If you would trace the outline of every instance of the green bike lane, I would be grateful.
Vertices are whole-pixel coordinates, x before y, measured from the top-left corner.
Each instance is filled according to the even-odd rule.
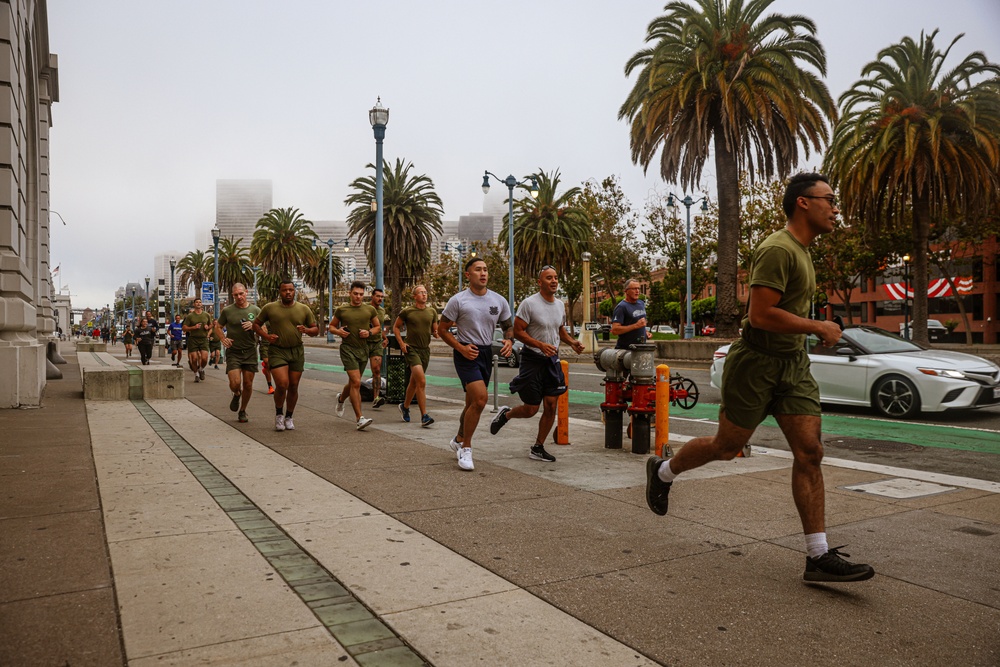
[[[901,421],[890,421],[860,416],[825,414],[823,418],[823,433],[861,439],[890,441],[929,447],[990,454],[1000,454],[1000,435],[999,431]],[[687,419],[713,422],[717,420],[719,405],[710,403],[700,403],[688,410],[671,405],[671,414]],[[569,403],[582,406],[599,406],[604,400],[603,392],[569,389]],[[461,388],[461,382],[456,378],[427,375],[427,385],[449,388]],[[305,367],[311,370],[344,373],[343,366],[306,362]],[[776,421],[769,416],[762,425],[778,428]]]

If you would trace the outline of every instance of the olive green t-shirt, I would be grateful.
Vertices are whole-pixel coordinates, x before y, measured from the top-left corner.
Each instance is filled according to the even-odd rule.
[[[750,272],[750,286],[766,286],[782,293],[776,307],[800,317],[808,318],[810,314],[810,305],[816,289],[814,268],[809,251],[784,228],[772,234],[757,247],[752,260]],[[753,328],[747,315],[742,322],[742,338],[753,348],[779,356],[791,356],[804,349],[805,334],[781,334]]]
[[[199,324],[212,325],[212,315],[205,311],[200,314],[193,312],[188,313],[183,322],[183,326],[193,326]],[[193,330],[186,332],[190,338],[201,339],[207,339],[210,330],[202,329]]]
[[[219,325],[226,328],[226,335],[233,341],[230,350],[236,353],[245,354],[253,352],[256,346],[256,336],[252,328],[248,331],[243,329],[242,320],[253,322],[260,313],[260,307],[249,303],[246,308],[240,308],[233,303],[221,311],[218,321]]]
[[[377,309],[369,304],[362,304],[358,306],[347,304],[339,306],[334,313],[334,318],[340,321],[340,328],[346,328],[350,335],[343,339],[342,345],[366,351],[370,343],[380,339],[373,336],[361,340],[358,332],[363,329],[372,329],[371,319],[378,318]]]
[[[296,327],[300,325],[310,327],[316,325],[316,320],[311,308],[300,302],[294,302],[289,306],[285,306],[279,301],[266,303],[257,316],[256,323],[261,326],[267,322],[269,334],[278,335],[278,340],[270,345],[282,348],[290,348],[302,345],[302,336]]]
[[[411,305],[400,312],[399,317],[406,326],[406,334],[405,341],[407,345],[420,348],[429,348],[431,339],[432,327],[438,319],[437,313],[434,308],[427,306],[421,309]]]
[[[382,330],[386,323],[387,315],[385,309],[381,306],[372,306],[376,311],[377,318],[379,323],[379,332],[369,338],[369,342],[379,342],[382,338]]]

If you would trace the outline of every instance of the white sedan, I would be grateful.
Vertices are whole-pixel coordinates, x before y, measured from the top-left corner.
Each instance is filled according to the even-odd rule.
[[[860,326],[846,328],[837,346],[829,348],[819,345],[816,336],[806,337],[812,371],[819,385],[822,403],[873,407],[883,415],[894,418],[909,418],[922,411],[929,412],[974,408],[1000,404],[1000,366],[980,357],[953,351],[926,349],[878,328]],[[724,363],[729,349],[727,344],[715,352],[710,374],[711,386],[721,388]]]

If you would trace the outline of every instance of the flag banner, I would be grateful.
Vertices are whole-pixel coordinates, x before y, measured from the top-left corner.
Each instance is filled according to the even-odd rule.
[[[52,275],[54,276],[58,274],[60,270],[61,264],[60,264],[52,271]]]
[[[886,283],[884,287],[890,299],[895,300],[901,300],[905,298],[913,298],[914,294],[912,287],[912,283],[906,288],[903,283]],[[947,280],[943,278],[939,278],[929,283],[928,288],[928,297],[932,298],[952,296],[953,292]],[[960,277],[955,280],[956,289],[960,293],[967,293],[972,291],[974,284],[972,277]]]

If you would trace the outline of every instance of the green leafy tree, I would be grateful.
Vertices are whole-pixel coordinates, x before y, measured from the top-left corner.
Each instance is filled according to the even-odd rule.
[[[774,232],[784,228],[788,222],[781,205],[786,185],[782,180],[759,181],[751,180],[747,174],[743,174],[740,179],[740,198],[742,210],[742,220],[738,251],[738,267],[747,279],[753,254],[759,244]]]
[[[625,279],[634,277],[646,277],[649,271],[648,263],[641,251],[641,247],[636,238],[638,216],[625,196],[616,176],[609,176],[599,183],[592,180],[586,182],[577,199],[577,206],[586,212],[592,226],[590,245],[592,255],[591,270],[606,292],[614,296],[623,291]]]
[[[693,0],[669,2],[663,15],[651,21],[647,31],[647,47],[631,57],[625,67],[626,76],[638,73],[635,84],[619,111],[619,117],[630,121],[632,160],[647,169],[659,157],[660,175],[668,182],[678,181],[685,190],[696,189],[709,154],[714,153],[719,205],[718,262],[719,334],[735,336],[740,314],[736,288],[740,221],[739,173],[784,177],[798,164],[800,143],[808,158],[810,148],[820,151],[827,140],[827,120],[836,117],[836,107],[820,76],[827,74],[824,48],[816,38],[815,23],[801,15],[764,14],[774,0]]]
[[[177,284],[174,288],[178,294],[188,294],[193,285],[196,294],[199,293],[202,283],[206,281],[213,260],[211,251],[194,250],[189,252],[177,262]]]
[[[921,33],[919,41],[909,37],[880,51],[876,60],[864,66],[859,80],[839,98],[843,116],[835,126],[825,168],[844,201],[845,215],[865,221],[877,228],[902,225],[906,213],[912,213],[914,342],[928,343],[928,245],[931,221],[947,213],[955,217],[980,215],[993,208],[1000,192],[1000,66],[988,61],[983,52],[973,52],[950,70],[942,70],[959,34],[942,53],[935,45],[936,30],[928,35]]]
[[[307,255],[304,269],[301,275],[305,285],[317,291],[317,311],[320,321],[325,321],[322,315],[328,307],[327,292],[330,286],[330,266],[331,248],[325,244],[319,244]],[[343,273],[343,265],[337,253],[333,250],[332,257],[333,270],[332,277],[334,290],[339,282],[339,278]]]
[[[281,209],[273,208],[257,222],[250,248],[250,260],[268,273],[290,278],[293,272],[301,276],[308,257],[312,250],[313,239],[317,238],[313,228],[313,223],[302,216],[298,209],[289,208]]]
[[[538,197],[525,197],[514,201],[514,256],[516,269],[535,276],[543,265],[552,265],[561,273],[578,260],[581,253],[586,250],[591,233],[587,212],[575,204],[581,188],[573,187],[559,194],[558,189],[560,181],[559,171],[549,174],[541,170],[531,175],[536,178],[538,186]],[[505,214],[498,240],[506,250],[509,236],[509,219]]]
[[[275,273],[259,272],[257,275],[257,281],[258,305],[277,300],[280,284],[282,277]]]
[[[429,261],[432,239],[441,233],[442,203],[434,188],[433,181],[427,176],[410,174],[414,164],[398,159],[391,169],[387,162],[383,164],[383,249],[384,265],[391,302],[390,312],[393,317],[400,311],[403,288],[420,280]],[[372,170],[372,175],[355,179],[350,185],[352,192],[345,200],[345,204],[352,207],[348,216],[349,233],[363,243],[370,267],[375,265],[375,224],[376,214],[371,205],[376,199],[375,166],[369,163],[366,168]]]
[[[669,304],[677,300],[677,294],[676,290],[669,286],[665,280],[650,283],[650,291],[646,301],[647,321],[651,324],[675,324],[678,322],[670,320]]]

